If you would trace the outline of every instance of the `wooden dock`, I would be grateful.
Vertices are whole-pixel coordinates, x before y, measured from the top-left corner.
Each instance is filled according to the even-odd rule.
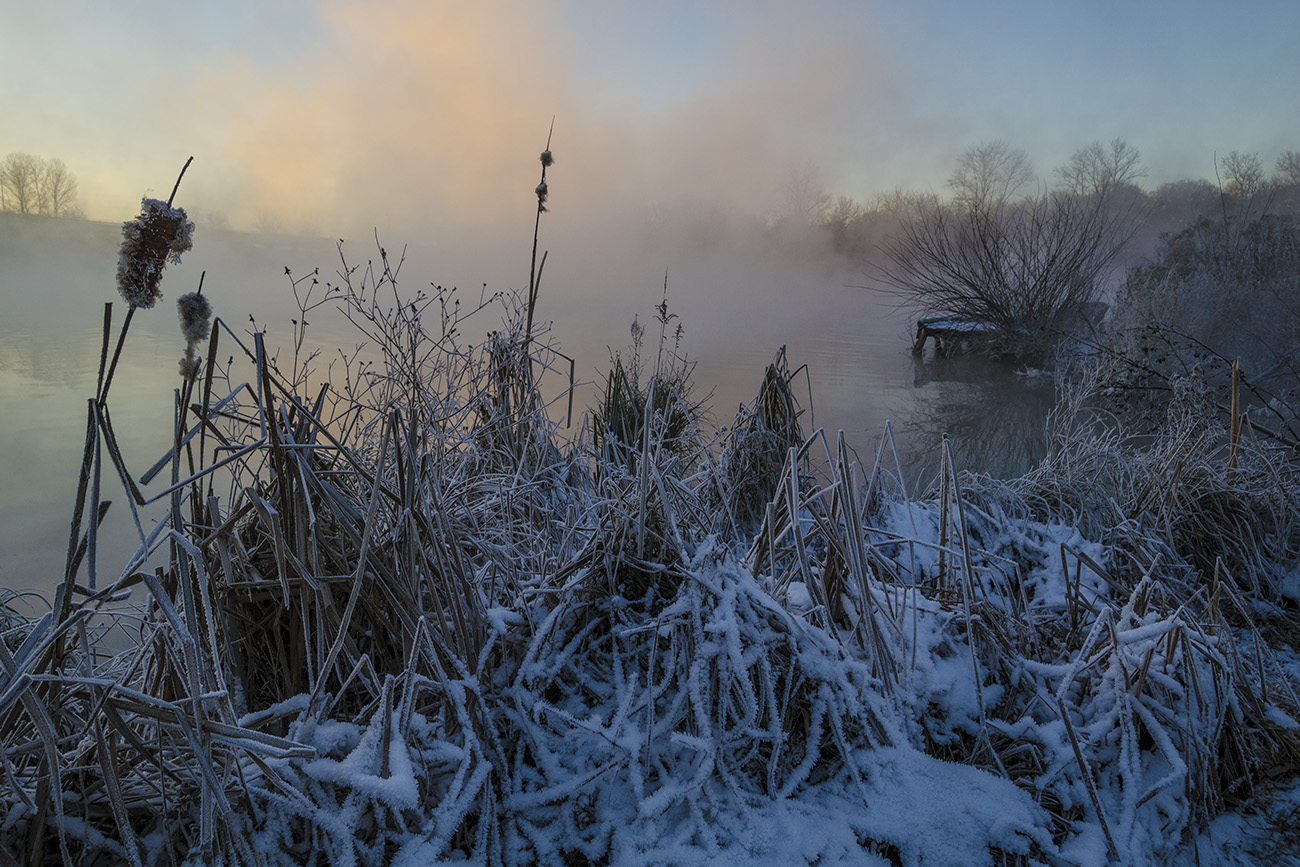
[[[912,350],[914,356],[924,355],[926,341],[933,339],[936,357],[948,357],[957,352],[969,349],[969,345],[974,339],[994,337],[999,331],[998,327],[990,323],[965,317],[953,316],[931,316],[920,318],[917,323],[916,336]]]

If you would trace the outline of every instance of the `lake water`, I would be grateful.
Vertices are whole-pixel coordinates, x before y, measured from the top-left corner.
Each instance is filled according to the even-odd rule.
[[[910,353],[911,323],[889,302],[865,287],[864,267],[830,257],[734,244],[669,250],[567,238],[562,230],[545,272],[537,319],[553,322],[552,336],[578,364],[577,410],[591,403],[612,349],[626,351],[633,316],[646,325],[650,341],[658,334],[652,308],[660,301],[667,267],[669,307],[684,327],[682,348],[696,363],[697,392],[711,392],[715,423],[730,424],[737,406],[754,398],[766,364],[785,345],[792,368],[808,365],[798,389],[809,412],[804,429],[845,430],[848,441],[868,463],[887,420],[892,420],[916,486],[943,433],[952,434],[958,464],[1001,474],[1022,470],[1042,452],[1042,418],[1051,400],[1051,388],[986,365],[960,361],[914,363]],[[0,216],[0,589],[49,591],[61,577],[85,433],[87,400],[93,396],[100,350],[104,301],[114,301],[115,328],[126,310],[113,287],[119,237],[117,225]],[[237,330],[247,327],[250,313],[269,328],[268,346],[288,345],[295,308],[285,266],[302,275],[317,267],[331,278],[339,260],[334,241],[204,231],[199,227],[195,249],[163,277],[164,300],[154,310],[138,311],[114,381],[110,406],[126,462],[138,475],[169,449],[177,362],[183,350],[172,301],[197,287],[201,272],[216,312]],[[412,292],[433,282],[475,287],[462,295],[466,304],[476,301],[484,281],[492,290],[521,285],[527,259],[493,256],[491,248],[447,241],[411,244],[400,280]],[[101,535],[100,560],[106,570],[125,563],[138,543],[120,487],[105,473],[106,496],[115,500]],[[328,306],[311,315],[313,341],[326,347],[355,345],[359,336]],[[374,240],[344,245],[358,260],[374,255]],[[489,314],[479,324],[479,335],[500,323]]]

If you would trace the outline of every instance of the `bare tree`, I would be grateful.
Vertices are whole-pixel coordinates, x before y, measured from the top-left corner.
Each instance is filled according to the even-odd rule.
[[[935,198],[933,193],[923,193],[907,190],[900,187],[896,187],[883,193],[877,194],[872,203],[872,210],[895,219],[901,218],[910,212],[919,200]]]
[[[1244,154],[1234,150],[1226,155],[1222,161],[1223,176],[1226,181],[1224,192],[1241,201],[1250,200],[1265,190],[1267,180],[1259,155],[1254,153]]]
[[[42,173],[42,161],[38,157],[24,153],[10,153],[0,164],[0,185],[5,191],[6,204],[9,209],[21,214],[31,214],[39,211],[40,185]]]
[[[61,159],[54,158],[44,161],[40,187],[40,212],[56,216],[64,216],[72,214],[77,194],[78,187],[76,178]]]
[[[1277,208],[1284,213],[1300,213],[1300,151],[1288,150],[1281,153],[1276,161],[1271,183],[1278,193]]]
[[[1292,185],[1300,185],[1300,152],[1293,150],[1284,151],[1278,158],[1275,167],[1275,181],[1279,186]]]
[[[862,207],[850,196],[840,194],[825,211],[821,225],[829,232],[832,248],[835,252],[848,254],[858,252],[857,231],[865,213]]]
[[[997,139],[971,147],[959,157],[958,167],[948,182],[957,204],[970,210],[980,210],[998,207],[1009,201],[1035,179],[1031,163],[1024,150],[1012,148],[1005,140]]]
[[[1089,195],[1063,189],[1013,200],[1012,193],[1027,182],[1026,162],[1000,142],[995,149],[982,146],[969,152],[954,178],[954,201],[945,203],[934,197],[916,197],[903,215],[897,234],[886,243],[888,262],[881,272],[884,282],[921,312],[962,317],[995,327],[994,347],[1043,361],[1062,333],[1098,294],[1099,286],[1136,227],[1133,205],[1117,204],[1111,185]]]
[[[1141,164],[1141,153],[1122,139],[1116,137],[1107,146],[1095,141],[1075,151],[1067,163],[1056,169],[1062,188],[1076,195],[1109,194],[1122,187],[1133,185],[1147,173]]]
[[[10,153],[0,163],[0,210],[29,214],[68,216],[77,213],[75,206],[78,186],[75,176],[61,159],[48,159],[25,153]]]

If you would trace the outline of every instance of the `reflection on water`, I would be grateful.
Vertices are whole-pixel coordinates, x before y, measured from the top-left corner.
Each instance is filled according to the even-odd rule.
[[[612,256],[616,269],[588,258],[553,257],[538,314],[553,321],[552,336],[577,363],[576,411],[591,404],[612,349],[625,349],[633,315],[647,323],[663,289],[663,263],[670,262],[669,305],[686,328],[682,348],[695,361],[699,394],[710,392],[715,423],[731,424],[736,408],[756,395],[766,365],[783,344],[793,367],[807,365],[795,387],[805,406],[804,429],[845,430],[850,445],[869,456],[888,418],[894,418],[915,482],[945,431],[954,438],[954,457],[961,467],[1018,473],[1041,454],[1043,421],[1052,387],[956,358],[914,369],[908,339],[911,327],[869,291],[847,285],[861,281],[859,266],[756,255],[752,251]],[[113,300],[118,321],[125,312],[113,289],[118,227],[87,223],[26,222],[0,214],[0,587],[49,591],[61,577],[85,432],[87,399],[94,393],[105,301]],[[302,275],[318,265],[328,280],[339,259],[333,241],[201,232],[182,266],[168,269],[160,307],[136,315],[113,388],[111,411],[126,463],[136,474],[153,464],[170,447],[177,360],[184,349],[171,300],[197,286],[200,271],[217,314],[239,331],[252,313],[269,328],[268,347],[288,344],[295,309],[284,265]],[[104,484],[112,505],[101,534],[99,563],[104,570],[127,562],[139,542],[120,488],[106,468]],[[354,346],[358,336],[328,306],[313,313],[310,336],[325,348]],[[413,249],[402,284],[412,292],[436,279],[441,260],[419,262]],[[501,324],[490,315],[474,326],[483,333]]]
[[[910,393],[909,406],[900,414],[899,433],[905,449],[914,491],[923,492],[937,477],[943,436],[948,435],[955,469],[982,472],[1001,478],[1022,474],[1042,460],[1048,448],[1045,419],[1055,400],[1054,380],[1047,375],[1017,371],[1013,365],[984,359],[949,358],[914,362],[914,389]]]
[[[38,337],[28,331],[0,335],[0,490],[0,586],[50,588],[61,576],[67,545],[87,422],[87,401],[94,391],[99,354],[99,332],[86,332]],[[171,396],[176,361],[160,359],[158,341],[142,341],[124,353],[115,385],[114,411],[124,456],[131,468],[146,469],[165,449],[171,434]],[[105,488],[112,503],[100,533],[100,558],[106,564],[124,564],[136,547],[136,534],[120,488]]]

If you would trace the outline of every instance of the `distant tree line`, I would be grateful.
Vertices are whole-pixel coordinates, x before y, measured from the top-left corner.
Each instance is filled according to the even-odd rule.
[[[935,316],[940,325],[979,323],[978,339],[963,338],[962,346],[1048,367],[1061,358],[1094,360],[1102,407],[1134,431],[1156,431],[1174,408],[1199,402],[1214,413],[1226,413],[1238,434],[1247,412],[1251,434],[1300,452],[1300,150],[1286,150],[1271,168],[1255,153],[1216,154],[1212,179],[1183,179],[1148,189],[1138,186],[1145,173],[1139,152],[1119,139],[1085,146],[1044,179],[1035,174],[1025,153],[999,140],[966,149],[942,192],[895,191],[867,205],[823,193],[807,167],[783,188],[791,221],[810,214],[827,247],[865,263],[875,289],[892,293],[921,317]]]
[[[958,158],[958,168],[948,180],[949,197],[937,197],[945,205],[965,207],[982,202],[1005,201],[1026,190],[1031,198],[1047,192],[1081,195],[1104,188],[1113,201],[1134,206],[1142,215],[1135,235],[1121,262],[1132,265],[1149,255],[1163,234],[1181,231],[1203,217],[1249,218],[1265,213],[1300,213],[1300,151],[1290,149],[1279,156],[1271,173],[1259,154],[1234,151],[1216,157],[1214,180],[1183,179],[1145,190],[1137,184],[1144,175],[1139,152],[1120,139],[1106,144],[1095,142],[1077,150],[1067,163],[1053,170],[1047,189],[1040,184],[1026,154],[1002,141],[986,142],[970,148]],[[789,175],[781,187],[782,213],[793,223],[806,214],[810,225],[820,230],[833,252],[853,257],[869,257],[885,248],[889,239],[897,236],[900,222],[919,199],[936,197],[898,188],[865,202],[846,195],[835,196],[818,186],[815,170],[805,165]]]
[[[1036,175],[1026,153],[1001,140],[982,143],[962,152],[943,192],[894,191],[864,205],[847,196],[832,196],[819,186],[815,169],[807,165],[792,174],[782,188],[784,223],[812,227],[832,251],[867,263],[875,287],[893,293],[922,316],[948,316],[995,326],[997,338],[988,349],[1046,362],[1060,338],[1099,316],[1096,300],[1112,298],[1109,287],[1129,269],[1147,260],[1162,239],[1212,218],[1223,225],[1245,226],[1269,214],[1300,214],[1300,151],[1283,152],[1270,173],[1258,154],[1234,151],[1216,156],[1213,180],[1181,180],[1146,191],[1138,183],[1146,175],[1139,152],[1122,139],[1085,145],[1044,179]]]
[[[22,214],[33,214],[53,216],[81,216],[76,204],[78,187],[76,178],[63,161],[56,158],[47,158],[25,153],[9,153],[0,163],[0,211]]]

